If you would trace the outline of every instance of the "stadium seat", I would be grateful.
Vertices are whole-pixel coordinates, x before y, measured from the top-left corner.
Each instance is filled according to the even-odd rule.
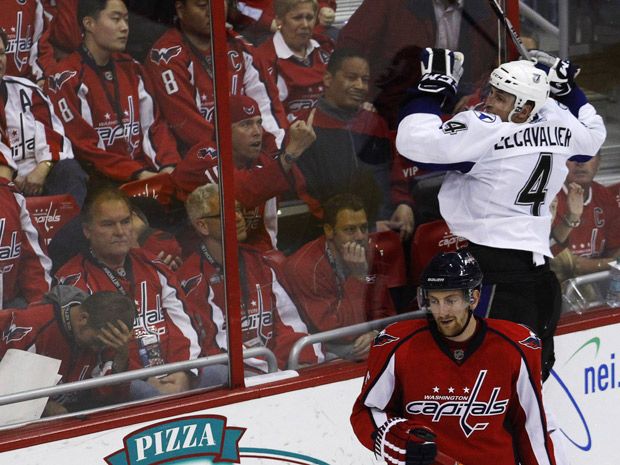
[[[73,197],[69,194],[61,195],[26,197],[26,205],[33,223],[43,242],[48,245],[56,233],[68,222],[79,214],[80,209]]]
[[[404,250],[398,233],[394,231],[382,231],[370,234],[371,243],[373,244],[377,253],[386,263],[390,264],[389,268],[388,285],[389,288],[394,288],[406,285],[406,270]]]
[[[147,179],[132,181],[124,184],[120,186],[120,189],[124,191],[129,197],[149,197],[155,199],[161,204],[166,206],[170,205],[173,196],[175,191],[175,186],[169,173],[160,173]]]
[[[417,285],[421,274],[425,267],[436,254],[440,252],[445,252],[454,251],[460,248],[466,247],[468,243],[466,239],[453,235],[444,220],[437,220],[431,222],[422,224],[417,228],[412,242],[411,251],[411,272],[410,280],[413,285]]]

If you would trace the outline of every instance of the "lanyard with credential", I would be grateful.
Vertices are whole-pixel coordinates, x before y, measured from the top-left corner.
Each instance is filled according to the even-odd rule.
[[[102,270],[117,290],[120,293],[134,299],[135,297],[135,281],[133,275],[131,260],[127,256],[124,265],[126,272],[126,278],[130,285],[130,293],[127,292],[121,283],[121,277],[98,259],[90,249],[90,257],[94,264]]]

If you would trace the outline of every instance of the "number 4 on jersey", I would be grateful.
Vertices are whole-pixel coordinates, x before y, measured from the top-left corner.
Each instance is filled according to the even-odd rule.
[[[552,165],[552,153],[541,153],[537,163],[525,186],[520,191],[515,203],[518,205],[531,205],[531,214],[534,216],[540,216],[540,206],[544,204],[547,191],[547,184],[550,176]]]

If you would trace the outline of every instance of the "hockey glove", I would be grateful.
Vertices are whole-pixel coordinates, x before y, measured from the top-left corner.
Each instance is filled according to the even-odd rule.
[[[570,93],[575,84],[574,81],[581,69],[576,65],[567,60],[562,60],[545,52],[538,50],[530,50],[530,57],[534,60],[539,68],[547,72],[549,78],[552,94],[559,97],[564,96]]]
[[[436,94],[446,92],[456,95],[459,81],[463,73],[463,67],[464,55],[459,52],[454,52],[446,49],[426,48],[421,53],[421,72],[422,76],[418,85],[418,89],[424,92]]]
[[[418,425],[411,421],[403,418],[394,418],[387,421],[379,430],[375,442],[375,455],[382,458],[390,465],[429,465],[433,463],[437,454],[437,449],[435,441],[435,434],[427,427]]]

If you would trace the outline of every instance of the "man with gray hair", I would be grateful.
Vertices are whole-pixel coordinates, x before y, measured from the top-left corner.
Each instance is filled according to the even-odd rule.
[[[216,354],[227,350],[226,324],[226,312],[224,289],[222,230],[218,184],[206,184],[195,189],[186,200],[186,209],[190,220],[201,241],[198,250],[188,258],[177,273],[185,293],[190,312],[197,324],[203,356]],[[241,317],[243,342],[244,348],[267,346],[277,356],[279,368],[285,368],[292,344],[309,332],[301,319],[295,305],[282,285],[277,267],[269,263],[267,255],[255,246],[243,243],[247,236],[246,221],[238,208],[236,214],[237,237],[239,248],[239,264],[241,296]],[[300,362],[310,364],[324,361],[320,343],[302,350]],[[245,359],[246,375],[266,373],[268,363],[258,358]]]

